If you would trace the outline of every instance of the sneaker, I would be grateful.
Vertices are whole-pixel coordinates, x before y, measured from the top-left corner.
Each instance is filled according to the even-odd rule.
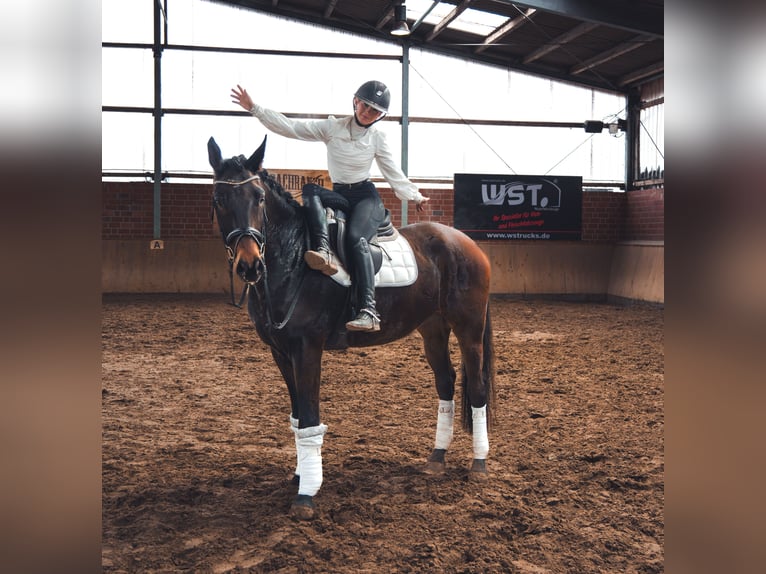
[[[310,268],[321,272],[326,275],[333,275],[338,272],[338,268],[332,261],[333,258],[331,253],[323,250],[317,251],[307,251],[304,255],[304,259]]]
[[[368,331],[372,332],[380,330],[380,319],[375,313],[367,309],[362,309],[355,319],[346,323],[346,328],[350,331]]]

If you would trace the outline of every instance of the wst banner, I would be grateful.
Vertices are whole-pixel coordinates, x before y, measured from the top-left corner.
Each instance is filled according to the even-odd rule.
[[[582,177],[573,176],[492,175],[484,174],[454,174],[454,226],[474,239],[495,240],[507,239],[512,240],[580,240],[582,228]]]

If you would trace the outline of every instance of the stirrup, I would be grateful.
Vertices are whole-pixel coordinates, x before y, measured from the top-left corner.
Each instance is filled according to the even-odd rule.
[[[333,257],[329,251],[321,250],[314,251],[310,250],[305,252],[304,259],[310,268],[321,272],[326,275],[333,275],[338,272],[338,268],[332,261]]]
[[[380,331],[380,317],[372,309],[365,308],[360,311],[355,319],[346,323],[346,328],[351,331]]]

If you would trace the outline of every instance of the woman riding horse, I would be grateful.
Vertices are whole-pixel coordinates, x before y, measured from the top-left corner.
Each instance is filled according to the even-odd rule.
[[[308,208],[311,248],[305,255],[305,261],[310,267],[330,276],[338,271],[331,257],[324,205],[347,211],[349,221],[347,235],[357,299],[357,317],[345,324],[347,329],[353,331],[379,331],[380,318],[376,309],[373,261],[368,245],[385,215],[385,208],[376,188],[370,180],[370,169],[373,159],[399,199],[415,201],[417,211],[422,211],[429,198],[424,196],[395,163],[384,134],[372,126],[386,115],[390,102],[390,90],[380,81],[368,81],[360,86],[353,98],[354,117],[336,118],[332,116],[322,121],[294,121],[277,112],[255,104],[246,90],[239,85],[231,91],[232,100],[257,118],[268,129],[282,136],[308,141],[323,141],[327,147],[328,170],[333,184],[332,191],[313,184],[307,184],[302,191],[303,204]]]
[[[348,303],[346,288],[318,273],[312,272],[304,261],[310,236],[307,211],[262,167],[267,138],[249,158],[241,155],[225,160],[212,136],[208,142],[209,162],[214,171],[213,210],[228,255],[230,273],[236,273],[246,285],[249,315],[261,340],[269,346],[290,395],[290,425],[295,437],[298,492],[290,511],[298,519],[312,519],[317,511],[312,500],[322,485],[322,446],[327,427],[320,417],[320,392],[323,351],[335,333]],[[429,473],[444,474],[446,453],[452,441],[457,372],[451,361],[450,340],[453,333],[461,353],[462,413],[463,425],[473,436],[473,460],[470,474],[480,479],[487,475],[488,435],[494,392],[494,357],[489,303],[491,267],[488,257],[470,237],[455,228],[437,222],[417,222],[398,229],[413,251],[418,270],[414,283],[380,290],[376,304],[387,317],[376,332],[348,332],[346,343],[351,347],[366,347],[390,343],[417,330],[422,338],[426,361],[432,369],[439,402],[435,443],[424,470]]]

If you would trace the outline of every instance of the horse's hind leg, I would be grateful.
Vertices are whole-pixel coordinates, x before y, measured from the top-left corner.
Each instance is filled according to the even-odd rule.
[[[463,375],[463,392],[464,396],[463,407],[463,420],[467,430],[472,433],[473,445],[473,458],[471,470],[471,477],[482,479],[487,476],[486,460],[489,452],[488,429],[489,401],[490,395],[488,385],[490,381],[485,381],[483,374],[483,364],[485,352],[483,337],[485,322],[473,320],[465,321],[455,328],[455,334],[461,351]]]
[[[428,459],[424,471],[430,474],[442,474],[445,470],[445,454],[451,443],[453,435],[455,405],[454,404],[454,393],[456,373],[451,363],[449,348],[450,329],[446,322],[440,317],[434,316],[421,325],[418,329],[424,340],[424,347],[427,360],[434,374],[436,388],[439,399],[436,433],[434,447]]]

